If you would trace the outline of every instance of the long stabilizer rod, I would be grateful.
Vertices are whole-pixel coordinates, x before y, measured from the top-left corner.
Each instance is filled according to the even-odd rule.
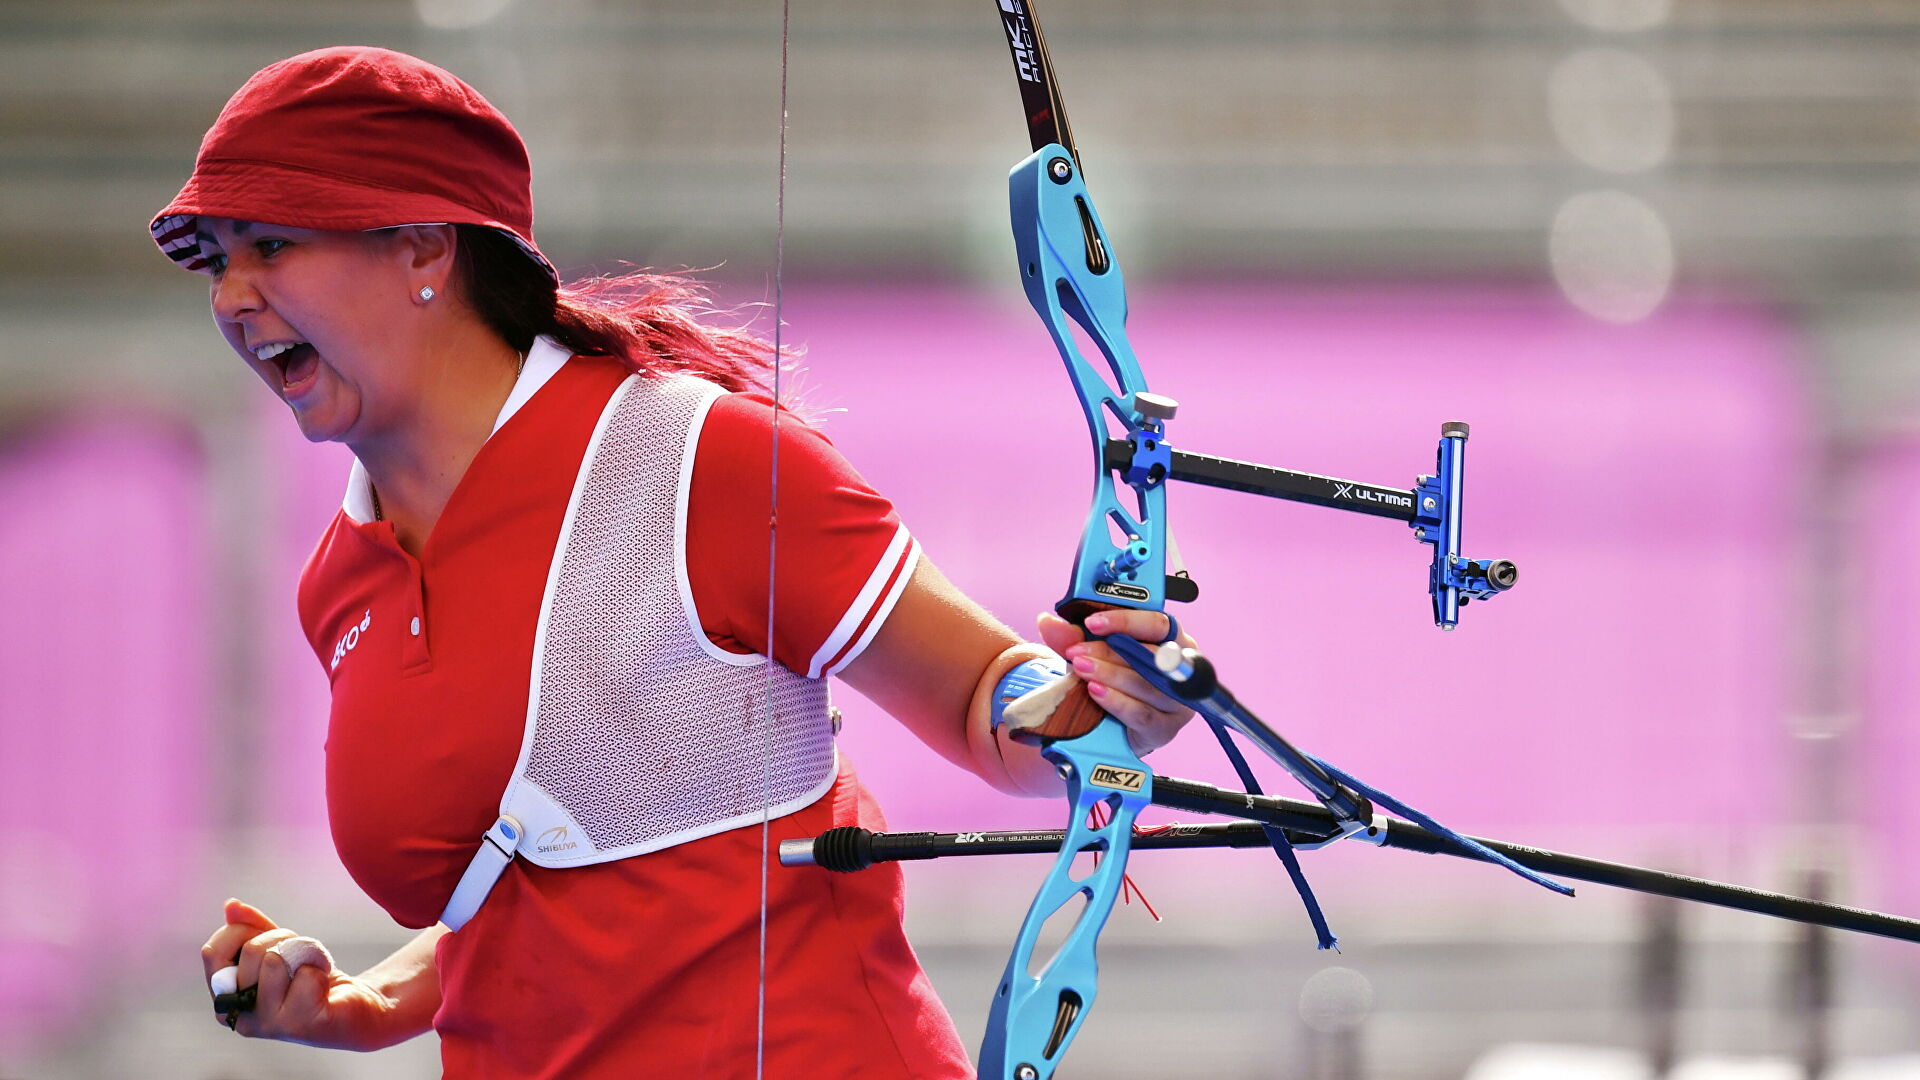
[[[1525,866],[1550,875],[1740,910],[1835,929],[1920,943],[1920,920],[1652,869],[1594,859],[1475,836],[1481,844]],[[1332,836],[1339,830],[1333,814],[1317,803],[1229,790],[1193,781],[1156,776],[1153,803],[1171,808],[1244,817],[1251,820],[1205,825],[1170,825],[1136,830],[1132,846],[1144,850],[1203,847],[1266,847],[1262,824],[1280,826],[1302,845]],[[918,860],[951,856],[1058,852],[1064,836],[1063,830],[953,833],[877,833],[847,826],[814,837],[781,842],[778,855],[783,866],[817,866],[848,873],[880,862]],[[1365,843],[1425,853],[1477,858],[1414,823],[1379,814],[1372,829],[1353,838]]]

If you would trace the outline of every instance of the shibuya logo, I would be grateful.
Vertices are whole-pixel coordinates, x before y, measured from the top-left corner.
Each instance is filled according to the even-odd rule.
[[[363,618],[358,624],[351,626],[343,637],[337,644],[331,660],[330,671],[337,669],[345,656],[355,648],[370,625],[370,609],[364,613]]]
[[[556,826],[545,831],[534,841],[534,850],[541,853],[549,853],[570,850],[575,848],[579,845],[569,839],[570,834],[568,826]]]
[[[1372,502],[1403,507],[1412,507],[1412,497],[1368,488],[1355,488],[1353,484],[1335,482],[1335,497],[1359,501]]]

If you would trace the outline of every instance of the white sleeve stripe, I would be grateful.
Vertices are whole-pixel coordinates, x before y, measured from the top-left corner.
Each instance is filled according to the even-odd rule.
[[[918,547],[902,523],[897,529],[884,553],[877,561],[873,571],[832,631],[809,661],[807,678],[821,678],[825,674],[822,670],[860,629],[888,584],[896,575],[902,554]],[[890,610],[894,597],[889,597],[883,601]]]
[[[862,654],[887,619],[892,609],[903,594],[917,566],[919,551],[917,541],[912,541],[900,562],[900,569],[882,602],[875,608],[872,617],[867,621],[865,630],[851,648],[824,670],[823,676],[835,675]]]

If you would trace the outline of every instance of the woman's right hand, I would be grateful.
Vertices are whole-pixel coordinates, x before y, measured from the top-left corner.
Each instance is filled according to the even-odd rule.
[[[244,1036],[281,1040],[331,1048],[364,1049],[383,1043],[378,1034],[382,1017],[392,1012],[392,1002],[371,987],[339,970],[319,943],[278,925],[265,912],[232,898],[224,906],[225,924],[202,946],[203,967],[208,978],[221,969],[237,965],[237,987],[255,987],[253,1010],[217,1016],[217,1021]],[[292,954],[296,965],[290,970],[287,954]]]

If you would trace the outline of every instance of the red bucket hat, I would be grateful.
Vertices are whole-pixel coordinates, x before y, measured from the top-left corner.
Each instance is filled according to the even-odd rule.
[[[203,139],[192,176],[178,195],[151,221],[150,231],[164,253],[189,271],[208,267],[195,235],[199,215],[323,230],[358,231],[422,223],[472,224],[493,228],[510,237],[557,282],[558,274],[533,242],[530,164],[525,145],[508,120],[473,88],[443,69],[406,54],[373,47],[335,47],[301,54],[263,68],[233,95]]]

